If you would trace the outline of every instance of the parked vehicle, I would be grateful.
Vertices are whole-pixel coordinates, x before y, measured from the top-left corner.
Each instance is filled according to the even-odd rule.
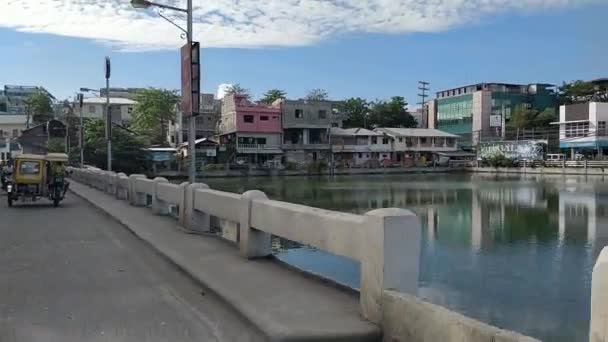
[[[68,160],[68,155],[60,153],[51,153],[46,155],[26,154],[21,155],[15,158],[14,163],[13,178],[8,182],[6,187],[8,206],[11,207],[15,201],[20,201],[24,202],[27,200],[35,201],[40,198],[45,197],[52,201],[56,208],[63,199],[68,187],[68,183],[65,179],[65,165]]]
[[[561,161],[566,160],[566,155],[564,154],[546,154],[546,156],[545,160],[548,161]]]

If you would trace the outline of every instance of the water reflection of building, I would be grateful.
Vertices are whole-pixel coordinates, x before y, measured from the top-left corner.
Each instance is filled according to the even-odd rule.
[[[535,208],[547,209],[547,201],[541,188],[536,186],[516,186],[514,187],[503,187],[499,188],[479,187],[475,192],[479,197],[482,202],[498,204],[502,205]]]
[[[562,241],[569,237],[576,237],[580,234],[585,234],[588,243],[593,244],[599,239],[608,239],[608,196],[593,191],[587,192],[559,190],[559,240]]]

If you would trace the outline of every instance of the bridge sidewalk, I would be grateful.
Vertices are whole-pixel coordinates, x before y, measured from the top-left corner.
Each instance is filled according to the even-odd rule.
[[[380,341],[382,334],[379,327],[362,319],[359,313],[358,297],[296,272],[272,260],[259,260],[251,261],[240,257],[234,245],[215,237],[185,234],[177,229],[177,221],[171,218],[153,215],[150,209],[130,206],[126,201],[119,201],[106,194],[71,180],[70,190],[118,221],[209,290],[221,297],[273,341]]]

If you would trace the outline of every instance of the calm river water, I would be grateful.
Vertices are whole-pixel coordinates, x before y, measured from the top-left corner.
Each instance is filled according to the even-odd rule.
[[[253,189],[263,190],[270,198],[334,210],[359,213],[382,207],[400,207],[415,211],[422,219],[423,235],[418,296],[497,326],[517,331],[548,341],[586,341],[589,321],[590,284],[592,267],[602,247],[608,243],[608,179],[578,177],[500,177],[485,175],[453,174],[448,175],[374,175],[362,176],[210,179],[206,181],[212,188],[235,192]],[[280,257],[287,261],[352,286],[358,286],[359,270],[355,262],[307,248],[299,248],[280,253]]]

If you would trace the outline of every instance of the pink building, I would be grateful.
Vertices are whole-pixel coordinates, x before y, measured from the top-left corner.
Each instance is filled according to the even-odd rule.
[[[234,156],[231,161],[245,161],[251,163],[269,163],[274,164],[279,163],[282,152],[281,147],[282,136],[281,109],[280,105],[269,105],[252,103],[243,95],[229,95],[223,98],[219,127],[220,143],[226,147],[230,155]]]

